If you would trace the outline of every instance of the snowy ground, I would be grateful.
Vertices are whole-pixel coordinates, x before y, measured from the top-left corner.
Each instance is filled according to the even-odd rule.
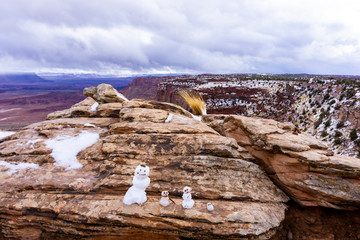
[[[0,131],[0,140],[15,133],[16,132],[6,131]]]

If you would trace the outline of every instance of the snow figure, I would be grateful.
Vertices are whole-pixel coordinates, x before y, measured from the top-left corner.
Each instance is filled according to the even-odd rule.
[[[209,211],[213,211],[214,209],[214,205],[213,207],[212,203],[208,202],[210,203],[207,203],[207,210]]]
[[[167,191],[162,191],[161,196],[160,205],[164,206],[165,207],[169,205],[170,204],[168,194],[169,196],[169,192]]]
[[[191,195],[191,191],[192,189],[190,187],[186,186],[185,188],[184,186],[183,193],[184,191],[182,198],[183,196],[183,200],[182,204],[183,208],[188,208],[188,209],[192,208],[194,204],[194,199],[193,201]]]
[[[146,202],[147,200],[145,189],[149,186],[150,182],[149,173],[149,167],[144,164],[141,164],[136,167],[133,180],[132,182],[133,186],[130,187],[126,193],[123,200],[123,203],[129,205],[136,203],[138,204],[142,204]]]

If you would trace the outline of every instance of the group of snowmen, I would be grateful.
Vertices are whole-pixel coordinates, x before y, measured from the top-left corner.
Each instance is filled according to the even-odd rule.
[[[149,174],[150,170],[149,167],[144,164],[141,164],[136,167],[134,175],[132,182],[132,186],[129,188],[124,197],[123,202],[124,204],[129,205],[136,203],[141,204],[145,203],[147,200],[145,189],[149,186],[150,182]],[[183,208],[190,209],[194,206],[194,200],[192,199],[191,192],[192,189],[186,185],[183,190],[183,197],[182,195],[183,200],[182,204]],[[170,205],[169,191],[163,191],[161,194],[160,205],[166,207]],[[207,210],[212,211],[215,209],[211,203],[207,203]]]

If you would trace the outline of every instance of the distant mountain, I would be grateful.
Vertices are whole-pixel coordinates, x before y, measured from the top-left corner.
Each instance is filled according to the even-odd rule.
[[[10,74],[0,74],[0,83],[33,83],[48,82],[52,82],[51,80],[47,80],[40,77],[37,74],[33,73],[12,73]]]
[[[133,79],[131,83],[127,85],[124,89],[120,90],[120,94],[121,93],[129,99],[140,98],[152,100],[155,100],[157,95],[158,87],[159,89],[159,84],[164,81],[171,77],[168,76],[164,77],[157,77],[154,76],[150,77],[138,77]]]
[[[114,75],[107,75],[91,74],[87,74],[67,73],[59,73],[61,74],[55,73],[43,73],[39,74],[41,78],[48,80],[59,81],[63,81],[84,80],[102,80],[106,82],[107,81],[116,81],[114,80],[125,82],[129,82],[135,77],[126,77]]]

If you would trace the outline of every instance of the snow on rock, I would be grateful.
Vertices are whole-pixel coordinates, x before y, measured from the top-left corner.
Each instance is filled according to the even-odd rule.
[[[202,121],[202,117],[200,116],[198,116],[191,114],[194,119],[198,121]]]
[[[5,131],[0,131],[0,140],[4,139],[6,137],[14,134],[15,133],[17,132]]]
[[[124,100],[125,101],[130,101],[128,99],[121,94],[117,92],[116,94],[117,96],[118,97]]]
[[[46,147],[53,149],[51,155],[55,161],[54,165],[59,166],[66,167],[66,170],[77,169],[82,167],[83,165],[78,161],[76,157],[79,152],[96,143],[99,138],[99,134],[85,131],[82,131],[79,135],[75,137],[67,136],[58,136],[54,139],[50,139],[45,141]]]
[[[169,113],[171,114],[168,114],[168,116],[166,120],[165,119],[165,123],[170,123],[170,122],[173,118],[173,114]]]
[[[16,163],[11,163],[4,161],[0,161],[0,166],[3,166],[11,170],[7,173],[10,175],[23,169],[28,168],[39,169],[40,167],[39,165],[32,163],[20,163],[14,164]]]
[[[97,103],[96,101],[91,107],[91,111],[94,111],[92,112],[96,111],[96,110],[99,105],[98,101]]]
[[[34,148],[34,145],[35,143],[43,141],[42,139],[34,139],[36,140],[31,140],[27,141],[27,143],[25,144],[30,145],[31,148]]]
[[[93,124],[89,123],[85,123],[84,126],[89,127],[95,127],[93,128],[97,127]]]
[[[201,111],[202,115],[207,115],[207,111],[205,106],[204,108],[202,107],[201,107]]]

